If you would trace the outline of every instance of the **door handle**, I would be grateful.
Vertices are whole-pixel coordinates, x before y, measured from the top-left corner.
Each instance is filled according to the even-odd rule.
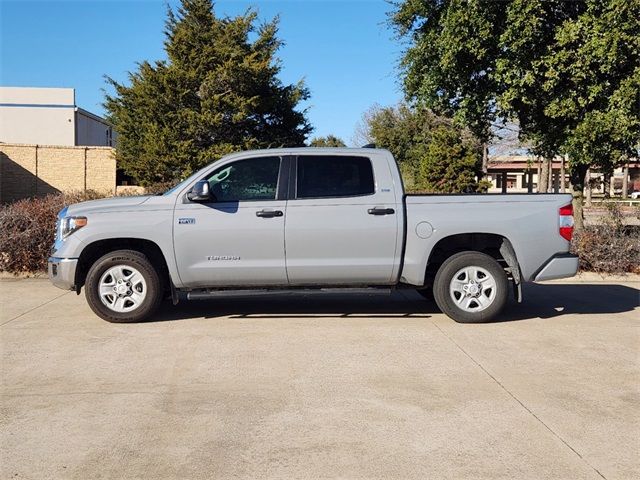
[[[370,208],[372,209],[368,209],[368,214],[373,215],[390,215],[395,213],[395,210],[392,208]]]
[[[264,218],[282,217],[283,216],[283,212],[279,210],[262,210],[256,212],[256,216]]]

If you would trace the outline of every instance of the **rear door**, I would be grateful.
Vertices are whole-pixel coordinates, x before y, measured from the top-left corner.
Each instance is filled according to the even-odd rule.
[[[401,205],[397,205],[391,186],[383,184],[388,176],[377,180],[374,172],[389,168],[384,159],[358,155],[345,155],[310,154],[298,156],[293,163],[291,189],[287,206],[285,233],[287,275],[291,285],[386,285],[394,283],[394,266],[399,259],[398,231],[402,214]]]

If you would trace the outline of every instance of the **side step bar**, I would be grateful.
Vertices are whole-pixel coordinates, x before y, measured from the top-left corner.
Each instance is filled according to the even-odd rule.
[[[187,292],[187,300],[203,300],[215,298],[241,297],[248,296],[264,296],[287,295],[312,295],[335,294],[343,294],[341,293],[368,295],[391,295],[392,288],[376,288],[372,287],[368,288],[311,288],[289,289],[264,289],[212,290],[200,290]]]

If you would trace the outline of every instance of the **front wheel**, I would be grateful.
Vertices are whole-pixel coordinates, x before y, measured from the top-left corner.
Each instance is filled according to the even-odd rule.
[[[434,285],[434,297],[438,306],[444,313],[457,322],[462,323],[480,323],[494,319],[502,310],[506,303],[508,295],[508,281],[505,271],[494,258],[479,252],[468,251],[456,254],[448,258],[441,266],[436,275]]]
[[[99,317],[110,322],[120,323],[139,322],[150,316],[158,307],[162,299],[162,286],[160,276],[144,254],[131,250],[118,250],[103,256],[94,263],[88,273],[85,285],[85,295],[90,307]]]

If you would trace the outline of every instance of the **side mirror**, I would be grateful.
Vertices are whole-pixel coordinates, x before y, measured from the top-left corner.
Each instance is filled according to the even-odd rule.
[[[187,197],[190,201],[199,202],[207,202],[215,200],[211,194],[209,185],[208,181],[204,180],[200,180],[193,186],[190,192],[188,192]]]

